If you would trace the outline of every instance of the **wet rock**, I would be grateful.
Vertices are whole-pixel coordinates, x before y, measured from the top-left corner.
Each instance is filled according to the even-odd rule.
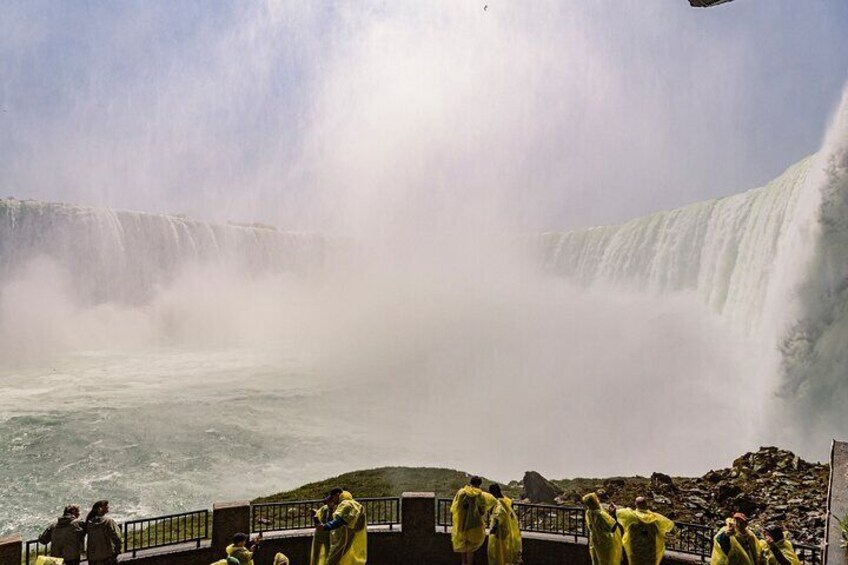
[[[527,499],[533,503],[546,503],[550,504],[554,503],[556,498],[564,491],[537,472],[533,471],[527,471],[522,481],[524,490],[521,497]]]
[[[698,496],[690,496],[685,500],[694,507],[703,509],[709,507],[709,503],[704,499]]]
[[[705,475],[704,475],[703,479],[708,482],[714,484],[721,482],[724,478],[721,473],[711,470]]]
[[[740,494],[732,499],[731,505],[734,510],[742,513],[749,517],[749,518],[755,516],[761,508],[761,504],[750,496],[744,494]]]
[[[706,524],[718,529],[732,513],[739,511],[748,515],[755,527],[760,528],[769,523],[776,522],[784,525],[799,543],[815,545],[821,542],[824,532],[828,465],[805,462],[791,452],[774,447],[764,447],[756,452],[746,454],[736,459],[731,468],[711,470],[702,477],[668,479],[661,473],[654,473],[650,478],[610,479],[602,483],[608,487],[609,498],[620,506],[630,506],[636,496],[647,496],[656,509],[675,521]]]
[[[672,501],[669,499],[661,495],[655,494],[654,493],[653,498],[655,504],[664,505],[671,505]]]
[[[716,494],[716,501],[721,504],[734,497],[740,494],[742,490],[738,485],[727,483],[723,483],[718,486],[718,490]]]
[[[654,472],[650,478],[652,487],[659,490],[676,490],[673,479],[668,475],[658,472]]]

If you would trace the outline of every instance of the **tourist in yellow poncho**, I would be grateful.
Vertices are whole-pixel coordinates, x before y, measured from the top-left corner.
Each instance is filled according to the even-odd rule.
[[[761,544],[759,539],[748,527],[748,519],[743,513],[735,513],[733,518],[726,520],[726,526],[720,529],[714,540],[710,565],[761,565]]]
[[[488,561],[489,565],[518,565],[522,559],[522,543],[521,534],[517,517],[512,507],[512,500],[504,496],[498,483],[489,486],[489,491],[496,501],[491,513],[487,550]]]
[[[482,478],[474,476],[470,479],[469,484],[460,489],[456,494],[451,505],[452,523],[451,537],[454,552],[462,554],[462,565],[471,565],[474,561],[474,553],[482,546],[486,536],[486,513],[495,506],[495,500],[493,496],[481,490]]]
[[[762,557],[762,561],[763,565],[801,565],[801,562],[794,550],[792,543],[786,537],[783,528],[777,525],[771,525],[766,527],[764,534],[765,540],[761,541]]]
[[[331,543],[331,539],[330,532],[322,529],[320,531],[316,528],[313,539],[310,558],[310,565],[326,565]],[[313,518],[316,525],[323,524],[329,522],[335,508],[330,497],[326,497],[325,504],[315,511]]]
[[[233,537],[233,543],[226,547],[226,552],[229,558],[226,562],[238,561],[239,565],[254,565],[253,556],[258,543],[252,543],[248,535],[243,533],[236,533]],[[247,544],[251,544],[249,548]]]
[[[635,509],[626,508],[616,509],[615,505],[610,505],[611,511],[623,529],[622,543],[630,565],[659,565],[662,560],[665,549],[665,537],[674,527],[674,523],[663,515],[648,510],[644,497],[638,497],[635,501]]]
[[[622,557],[622,526],[606,511],[601,508],[600,502],[596,493],[590,493],[581,498],[586,507],[586,526],[589,537],[589,549],[592,565],[620,565]]]
[[[367,561],[367,522],[364,508],[359,502],[355,501],[350,493],[340,488],[335,488],[328,494],[328,504],[335,504],[331,521],[316,526],[316,532],[330,531],[330,545],[326,561],[327,565],[364,565]]]

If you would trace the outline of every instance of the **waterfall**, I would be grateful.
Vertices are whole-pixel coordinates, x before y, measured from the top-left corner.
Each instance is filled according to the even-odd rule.
[[[71,278],[74,295],[83,303],[93,304],[106,302],[139,303],[146,300],[157,287],[167,286],[184,266],[195,263],[223,266],[247,275],[304,270],[320,264],[323,256],[322,239],[313,235],[281,232],[269,227],[213,224],[172,215],[158,215],[25,200],[0,199],[0,287],[30,260],[46,257],[58,264]]]
[[[659,212],[618,225],[568,232],[542,234],[537,241],[546,271],[586,285],[612,284],[662,295],[680,291],[693,292],[731,327],[755,336],[780,355],[779,367],[770,368],[779,400],[772,409],[774,422],[793,422],[794,443],[801,446],[811,438],[843,436],[848,420],[844,407],[848,401],[848,193],[848,89],[820,151],[794,165],[765,186],[736,195],[695,204],[675,210]]]
[[[542,234],[541,242],[546,269],[584,284],[603,282],[661,294],[679,291],[694,291],[712,309],[732,324],[752,332],[759,324],[771,279],[770,275],[782,241],[790,231],[801,189],[805,186],[815,159],[810,157],[796,164],[766,186],[729,197],[702,202],[680,209],[659,212],[616,226],[599,227],[581,231]]]

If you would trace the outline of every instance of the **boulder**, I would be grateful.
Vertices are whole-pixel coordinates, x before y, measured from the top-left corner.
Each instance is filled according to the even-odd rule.
[[[525,498],[534,503],[544,503],[553,504],[555,500],[563,491],[536,471],[527,471],[524,476],[522,482],[524,490],[520,498]]]
[[[654,471],[650,478],[652,487],[657,490],[662,491],[672,491],[676,490],[673,479],[668,475]]]

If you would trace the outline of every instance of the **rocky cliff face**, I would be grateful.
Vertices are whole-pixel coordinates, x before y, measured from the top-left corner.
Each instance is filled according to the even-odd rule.
[[[735,512],[742,512],[749,516],[755,529],[770,523],[781,524],[790,531],[794,541],[807,544],[819,544],[824,537],[827,486],[829,465],[806,462],[791,452],[773,447],[763,447],[757,452],[745,454],[734,461],[730,468],[709,471],[703,477],[689,478],[674,478],[661,473],[654,473],[649,479],[642,477],[569,481],[559,481],[564,491],[554,499],[560,504],[572,505],[579,504],[581,495],[594,490],[602,490],[608,500],[620,505],[631,506],[636,496],[645,496],[653,509],[676,521],[707,524],[717,528]]]

